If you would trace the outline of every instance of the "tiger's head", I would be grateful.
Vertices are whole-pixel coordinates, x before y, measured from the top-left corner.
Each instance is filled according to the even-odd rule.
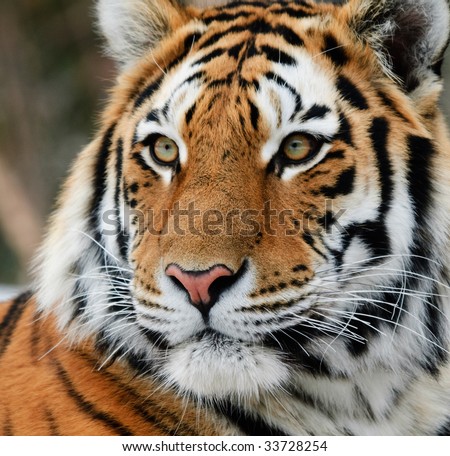
[[[99,24],[121,69],[97,137],[79,156],[66,183],[39,259],[38,294],[41,309],[55,311],[61,328],[76,339],[93,336],[107,363],[120,358],[182,393],[199,399],[253,401],[310,384],[310,380],[355,377],[381,371],[435,371],[445,359],[448,336],[441,296],[449,264],[450,184],[443,170],[450,168],[450,149],[438,105],[442,85],[439,72],[450,29],[446,0],[353,0],[343,5],[295,1],[240,1],[203,8],[167,0],[98,1]]]

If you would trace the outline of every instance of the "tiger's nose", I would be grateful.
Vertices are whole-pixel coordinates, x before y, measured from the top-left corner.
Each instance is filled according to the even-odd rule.
[[[214,304],[221,291],[228,287],[233,282],[228,279],[233,278],[233,271],[222,265],[216,265],[207,270],[201,271],[185,271],[175,264],[171,264],[166,269],[165,274],[170,277],[188,293],[192,304],[204,315],[207,315]]]

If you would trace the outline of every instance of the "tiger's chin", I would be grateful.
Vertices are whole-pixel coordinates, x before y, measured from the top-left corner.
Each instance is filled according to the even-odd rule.
[[[175,388],[183,395],[188,395],[200,400],[230,399],[243,400],[257,399],[263,394],[282,388],[287,382],[290,376],[290,371],[279,355],[275,351],[233,339],[214,333],[205,333],[201,339],[184,343],[170,350],[160,372],[166,383]]]

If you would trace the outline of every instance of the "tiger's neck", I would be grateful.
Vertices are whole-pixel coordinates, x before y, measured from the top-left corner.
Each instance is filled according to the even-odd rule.
[[[350,360],[339,350],[339,342],[334,352],[332,343],[330,349],[335,359],[335,365],[331,364],[328,356],[324,364],[328,363],[326,372],[318,366],[316,372],[299,370],[285,390],[272,392],[245,406],[246,413],[238,418],[232,406],[228,405],[228,417],[246,433],[259,432],[274,435],[438,435],[449,431],[442,428],[442,422],[448,422],[450,427],[450,365],[448,359],[450,348],[448,330],[443,328],[450,318],[450,299],[448,295],[448,287],[444,282],[435,288],[435,299],[418,300],[412,297],[404,302],[412,321],[425,317],[435,319],[431,321],[424,320],[423,325],[435,325],[436,338],[432,339],[427,328],[422,328],[423,353],[419,353],[420,346],[411,347],[408,341],[408,333],[417,336],[420,325],[411,332],[407,326],[399,326],[391,336],[379,334],[371,342],[372,348],[358,357]],[[426,351],[430,344],[434,349]],[[341,375],[334,373],[339,369]],[[425,310],[428,302],[429,309]]]

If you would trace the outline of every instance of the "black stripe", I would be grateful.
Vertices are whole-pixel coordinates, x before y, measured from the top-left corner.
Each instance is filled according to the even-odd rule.
[[[246,18],[252,15],[253,14],[248,12],[242,11],[237,11],[239,12],[231,13],[227,13],[225,12],[217,14],[213,16],[202,18],[203,22],[208,25],[212,23],[213,22],[228,22],[236,20],[242,18]]]
[[[93,193],[90,205],[89,214],[89,224],[91,232],[95,233],[98,238],[99,213],[104,194],[106,190],[107,178],[107,164],[112,144],[112,140],[115,130],[116,124],[109,127],[104,135],[100,148],[97,153],[97,157],[93,173],[94,178],[93,187]]]
[[[283,89],[286,89],[294,96],[296,104],[295,111],[297,112],[301,110],[302,106],[302,100],[300,94],[289,84],[281,77],[275,73],[271,72],[267,72],[264,76],[268,79],[275,82],[278,85]]]
[[[221,38],[229,34],[229,30],[231,30],[232,28],[231,29],[220,32],[218,32],[212,35],[207,39],[205,39],[203,43],[200,43],[200,47],[198,48],[202,49],[206,48],[212,45],[217,43]],[[242,31],[242,27],[238,27],[238,31]]]
[[[321,327],[320,322],[325,319],[321,316],[307,318],[304,322],[274,332],[267,336],[263,344],[274,349],[274,350],[281,351],[284,357],[288,357],[289,363],[297,365],[302,369],[314,375],[339,378],[343,375],[331,371],[327,363],[322,357],[318,358],[310,353],[306,354],[305,349],[311,341],[328,336],[335,337],[332,333],[328,334],[327,329]]]
[[[255,416],[236,406],[228,401],[222,401],[215,406],[218,413],[224,416],[235,426],[239,428],[244,435],[251,436],[286,436],[287,434],[283,432],[275,426],[272,426],[265,422],[262,418]]]
[[[288,27],[283,25],[279,25],[274,28],[274,32],[279,35],[288,43],[294,46],[303,46],[304,44],[303,40],[291,29]]]
[[[259,115],[259,111],[257,107],[249,100],[248,101],[250,108],[250,117],[252,126],[254,130],[257,130],[258,126]]]
[[[194,46],[195,42],[199,41],[200,37],[201,39],[202,34],[198,32],[194,32],[186,37],[184,41],[184,49],[190,49]]]
[[[290,388],[288,391],[290,395],[294,396],[296,400],[301,402],[311,408],[315,411],[318,411],[332,420],[335,419],[336,409],[332,403],[324,402],[317,396],[309,394],[304,391],[300,389]],[[313,436],[313,433],[309,434]]]
[[[260,1],[246,0],[237,0],[230,3],[228,3],[222,6],[217,8],[218,9],[224,9],[226,10],[236,8],[243,6],[257,7],[266,9],[268,5],[264,2]]]
[[[376,260],[371,261],[366,263],[367,266],[373,265],[383,261],[383,256],[390,254],[390,241],[384,220],[376,220],[374,221],[369,221],[355,226],[355,237],[358,237],[367,247],[371,249],[373,257],[381,257]]]
[[[241,75],[238,75],[239,85],[240,87],[245,89],[251,87],[256,91],[260,90],[259,89],[259,82],[256,80],[249,81],[242,78]]]
[[[322,165],[328,161],[333,160],[343,160],[346,156],[344,151],[342,150],[334,150],[336,151],[331,151],[327,153],[327,155],[323,158],[319,164],[320,165]]]
[[[368,399],[364,394],[361,389],[357,386],[354,386],[354,394],[360,410],[364,410],[366,411],[366,415],[368,419],[374,422],[376,421],[376,416],[372,407]]]
[[[179,88],[180,87],[185,84],[189,83],[195,80],[202,79],[205,77],[205,72],[203,71],[199,71],[193,74],[180,84]],[[178,90],[178,88],[174,90]]]
[[[59,362],[53,359],[53,364],[57,372],[57,374],[67,393],[74,401],[79,409],[84,413],[93,419],[101,422],[110,428],[119,435],[124,436],[130,436],[135,434],[126,426],[107,413],[97,409],[97,406],[85,399],[83,395],[75,389],[75,387],[69,376],[68,372],[63,368]]]
[[[436,296],[431,296],[428,300],[428,302],[424,300],[423,304],[425,313],[424,320],[425,327],[427,331],[425,336],[436,345],[431,345],[428,352],[425,357],[425,361],[422,362],[424,368],[430,373],[435,376],[439,376],[440,368],[442,366],[448,361],[448,354],[445,348],[446,346],[446,339],[442,321],[444,313],[441,304]],[[436,286],[433,291],[436,295],[439,291]]]
[[[332,35],[328,34],[325,37],[325,41],[322,55],[324,55],[330,59],[331,59],[333,63],[337,66],[341,66],[345,65],[348,61],[348,56],[343,48]]]
[[[387,121],[383,118],[376,118],[373,121],[369,132],[377,163],[381,188],[381,201],[379,209],[379,215],[377,220],[352,225],[345,227],[345,233],[342,238],[342,250],[335,258],[338,265],[342,263],[343,257],[352,240],[356,237],[362,240],[367,247],[370,248],[374,257],[380,257],[390,253],[390,242],[385,221],[386,215],[390,207],[393,187],[393,174],[387,149],[387,141],[389,130]],[[370,263],[371,264],[383,261],[380,259]]]
[[[267,34],[274,33],[274,30],[271,24],[269,23],[264,19],[262,19],[258,18],[258,19],[248,24],[243,26],[244,31],[245,30],[249,30],[254,34]]]
[[[189,125],[195,112],[197,106],[195,101],[194,104],[190,107],[186,113],[185,117],[185,121],[187,125]]]
[[[226,10],[238,8],[243,6],[247,6],[257,8],[267,8],[268,4],[263,1],[243,0],[238,0],[228,3],[227,3],[222,6],[217,7],[218,10]]]
[[[395,114],[403,120],[407,122],[409,121],[404,117],[404,116],[398,109],[393,100],[389,98],[387,94],[386,94],[380,90],[377,93],[380,98],[385,106],[389,107]]]
[[[316,15],[315,13],[311,13],[306,11],[302,9],[294,9],[296,8],[282,6],[279,10],[274,10],[270,12],[273,14],[278,15],[282,15],[284,14],[290,17],[290,18],[299,19],[311,17]]]
[[[12,422],[11,417],[11,413],[9,409],[10,408],[6,408],[4,412],[6,416],[6,418],[3,423],[2,435],[5,436],[14,436],[14,431]]]
[[[108,264],[105,264],[104,273],[110,278],[111,284],[111,289],[115,289],[115,284],[119,284],[121,287],[121,291],[114,293],[109,297],[107,311],[109,315],[113,315],[115,321],[120,320],[135,323],[135,311],[130,297],[129,296],[130,292],[129,287],[132,277],[130,273],[116,273],[114,267],[111,271]],[[124,311],[129,312],[124,316]],[[111,321],[108,317],[107,322]]]
[[[306,265],[302,264],[299,264],[292,268],[293,273],[294,272],[303,272],[308,270],[308,267]]]
[[[436,435],[439,436],[450,436],[450,417],[448,417],[446,422],[442,425],[439,428],[436,432]]]
[[[249,32],[253,34],[260,34],[264,35],[271,34],[280,35],[288,42],[292,44],[299,45],[303,44],[302,40],[293,32],[285,26],[280,26],[274,27],[265,20],[259,18],[257,19],[245,24],[232,26],[225,30],[215,33],[208,38],[205,39],[203,43],[200,43],[200,49],[203,49],[212,45],[217,44],[219,40],[226,36],[237,33]]]
[[[210,100],[208,106],[208,111],[212,109],[215,104],[220,97],[220,95],[219,93],[215,93]]]
[[[351,167],[346,170],[340,174],[333,186],[322,186],[318,192],[313,192],[317,195],[321,194],[327,198],[333,199],[337,197],[342,195],[346,195],[352,192],[354,187],[354,181],[356,174],[355,167]]]
[[[193,34],[185,39],[183,49],[180,55],[179,55],[170,62],[165,68],[164,73],[167,74],[176,66],[185,59],[192,49],[192,45],[194,37],[197,38],[200,36],[196,33]],[[164,75],[160,76],[163,77]]]
[[[25,310],[26,306],[32,295],[32,291],[29,291],[24,293],[19,296],[11,303],[7,313],[3,319],[0,324],[0,357],[4,354],[8,347],[11,342],[12,337],[22,315]]]
[[[341,140],[347,144],[352,147],[354,147],[351,127],[349,122],[345,115],[341,112],[339,119],[340,126],[338,134],[336,135],[336,139],[340,139]]]
[[[278,63],[285,65],[296,65],[296,60],[292,57],[279,49],[273,47],[268,45],[262,45],[260,48],[265,55],[267,59],[273,62]]]
[[[377,297],[376,302],[370,302],[370,295],[360,303],[358,307],[358,316],[349,318],[348,323],[351,328],[354,335],[365,339],[363,342],[355,339],[346,339],[346,345],[350,353],[355,357],[359,357],[366,353],[374,337],[385,337],[379,333],[381,327],[394,329],[398,320],[400,324],[407,310],[407,304],[404,300],[401,307],[398,302],[401,298],[398,293],[384,293]],[[402,283],[397,283],[393,286],[401,290]]]
[[[142,152],[136,152],[132,154],[132,159],[139,165],[142,170],[150,173],[152,177],[156,180],[159,180],[160,178],[159,174],[156,173],[145,161],[142,155]],[[142,143],[145,145],[145,142]]]
[[[356,358],[361,356],[366,353],[373,337],[379,337],[379,328],[383,323],[379,318],[390,320],[392,315],[392,308],[383,307],[379,307],[379,303],[363,302],[358,305],[358,314],[355,318],[353,317],[349,318],[348,324],[352,329],[352,334],[356,337],[351,339],[346,339],[346,346],[351,355]]]
[[[312,234],[306,231],[302,233],[302,237],[305,242],[320,256],[325,259],[327,259],[327,256],[321,251],[317,248],[315,244],[315,240]]]
[[[301,365],[302,369],[307,371],[314,375],[320,375],[330,377],[334,377],[327,363],[323,357],[318,357],[311,354],[309,356],[305,356],[303,360]]]
[[[238,44],[228,49],[227,54],[231,57],[237,60],[239,57],[239,55],[244,46],[243,42]]]
[[[82,280],[77,278],[74,285],[72,294],[73,298],[73,310],[70,322],[76,319],[84,313],[87,308],[88,304],[87,296],[87,291]]]
[[[120,138],[117,145],[116,154],[116,184],[114,200],[116,216],[117,230],[117,239],[118,249],[122,260],[127,261],[128,248],[129,236],[125,231],[125,227],[121,226],[120,211],[120,199],[122,180],[123,154],[123,140]]]
[[[220,88],[225,85],[226,86],[230,86],[233,80],[234,74],[234,72],[230,72],[225,78],[213,80],[208,83],[207,88],[212,88],[212,89],[216,88]]]
[[[354,107],[361,110],[367,110],[368,106],[367,102],[365,98],[360,91],[349,79],[342,75],[338,77],[337,84],[337,88],[341,94],[344,99],[345,99]]]
[[[331,112],[330,108],[326,107],[328,106],[314,104],[305,114],[301,116],[301,122],[305,122],[312,119],[320,119],[324,118],[327,114]]]
[[[255,21],[248,24],[242,25],[235,25],[225,30],[216,33],[212,35],[208,38],[202,43],[200,43],[200,49],[203,49],[215,44],[217,44],[220,39],[226,36],[228,36],[234,33],[240,33],[249,31],[254,25]]]
[[[167,342],[163,333],[140,326],[138,328],[143,336],[146,337],[149,342],[153,345],[158,348],[164,349],[168,349],[169,347],[168,343]],[[133,309],[132,304],[131,302],[130,305],[131,309]],[[148,364],[146,368],[147,370],[148,368]]]
[[[58,425],[56,420],[52,413],[49,409],[45,409],[44,413],[45,415],[45,420],[47,423],[49,427],[49,435],[53,436],[57,436],[61,435],[59,431]]]
[[[412,270],[417,273],[427,276],[431,274],[429,261],[425,259],[434,257],[435,241],[433,237],[427,230],[428,225],[427,221],[431,203],[431,197],[433,190],[431,166],[432,159],[435,152],[431,141],[426,138],[419,137],[411,135],[408,139],[409,158],[408,163],[408,172],[407,176],[408,184],[408,192],[410,196],[411,194],[416,223],[414,242],[411,254]]]
[[[136,327],[144,337],[146,337],[149,342],[156,347],[166,350],[169,346],[164,336],[164,334],[141,326],[136,323]],[[128,351],[116,350],[115,352],[118,358],[125,355],[129,362],[133,359],[135,369],[144,374],[148,372],[151,364],[148,358],[141,360],[138,356],[127,355]],[[110,352],[115,348],[111,345],[106,333],[103,330],[98,332],[95,343],[95,348],[100,352]],[[130,314],[126,316],[122,315],[118,315],[121,319],[127,319],[131,317],[136,321],[132,301],[126,303]],[[110,302],[111,306],[108,310],[112,314],[116,311],[118,312],[123,310],[123,300],[120,301],[121,307],[114,309],[115,300],[111,299]]]
[[[169,121],[169,109],[172,99],[168,99],[164,105],[161,110],[161,112],[166,120],[167,121]]]
[[[163,75],[159,77],[154,81],[147,86],[138,96],[134,104],[134,109],[135,109],[139,108],[142,104],[150,98],[151,98],[154,93],[159,87],[163,78],[164,75]]]
[[[30,333],[30,359],[32,364],[36,364],[39,360],[39,359],[42,354],[39,349],[40,342],[41,338],[41,329],[40,320],[43,315],[42,311],[35,311],[35,319],[30,326],[31,326]]]
[[[193,63],[193,65],[197,65],[207,63],[209,62],[215,58],[222,56],[226,51],[226,50],[222,48],[217,48],[219,49],[215,49],[204,56],[200,58]]]
[[[344,232],[342,236],[342,247],[340,252],[334,251],[336,264],[338,268],[342,265],[343,257],[354,238],[360,239],[371,252],[373,257],[381,257],[390,253],[390,242],[384,222],[376,220],[345,226]],[[378,259],[366,262],[367,266],[373,265],[383,261],[383,257]]]
[[[408,166],[409,172],[408,171],[409,192],[412,197],[418,226],[420,226],[426,219],[430,207],[432,190],[432,179],[430,165],[431,160],[434,154],[434,149],[430,140],[426,138],[411,135],[408,139],[408,146],[410,153]]]
[[[188,435],[193,436],[198,433],[198,429],[192,427],[186,422],[180,422],[180,415],[173,408],[166,409],[162,403],[156,398],[153,402],[152,397],[145,393],[143,398],[129,384],[123,382],[124,378],[114,375],[111,371],[103,370],[102,375],[106,377],[115,384],[122,393],[129,398],[129,405],[133,410],[137,414],[148,423],[155,427],[160,428],[158,434],[175,435]],[[154,373],[154,369],[150,370],[148,361],[144,363],[137,369],[134,368],[143,361],[138,361],[129,353],[124,349],[114,353],[113,360],[120,358],[129,362],[131,367],[136,370],[136,373],[148,378],[148,376]],[[98,359],[89,359],[93,366],[98,367]],[[173,422],[170,426],[167,422],[168,418]],[[150,411],[157,411],[155,415],[148,412]],[[161,421],[161,415],[165,418]]]
[[[389,131],[389,124],[385,118],[380,117],[373,120],[370,130],[370,136],[376,156],[379,173],[379,177],[381,185],[381,198],[380,213],[383,222],[386,214],[389,209],[393,188],[393,173],[387,149],[387,142]]]
[[[159,116],[160,112],[160,110],[156,109],[151,111],[150,112],[145,119],[148,121],[157,122],[161,122],[161,120]]]

